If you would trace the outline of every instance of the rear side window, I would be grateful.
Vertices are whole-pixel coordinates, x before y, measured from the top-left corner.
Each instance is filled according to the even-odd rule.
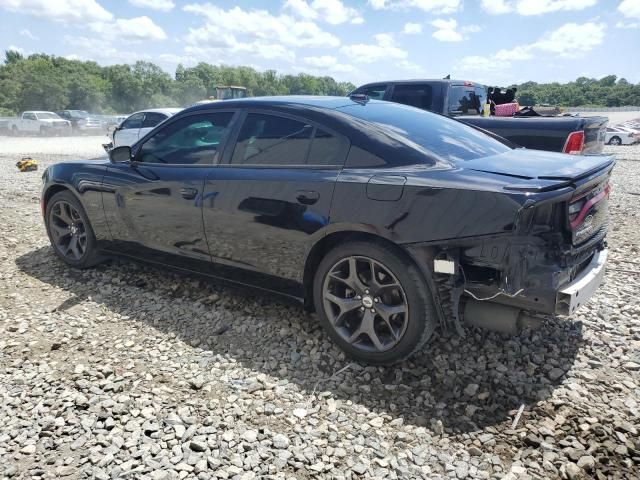
[[[309,150],[313,127],[305,123],[287,118],[264,114],[251,113],[248,114],[240,131],[234,150],[231,163],[239,165],[305,165]]]
[[[135,129],[142,128],[142,126],[145,115],[144,113],[139,113],[132,115],[125,120],[121,125],[121,129]]]
[[[484,87],[464,86],[451,86],[449,93],[449,114],[478,115],[482,110],[482,106],[486,101],[486,92]]]
[[[143,163],[178,164],[211,164],[213,161],[233,116],[232,112],[221,112],[196,115],[184,117],[168,125],[162,127],[145,142],[137,155],[136,160]]]
[[[345,138],[334,135],[317,127],[313,138],[307,162],[308,165],[325,165],[340,166],[344,165],[346,155],[349,147],[349,143]]]
[[[432,104],[433,98],[432,89],[431,85],[425,84],[416,84],[404,85],[400,84],[394,86],[391,101],[427,110],[433,110]]]
[[[142,128],[150,128],[154,127],[163,121],[168,117],[164,114],[153,112],[147,112],[143,121]]]
[[[387,87],[386,83],[385,85],[364,86],[358,89],[353,93],[358,94],[363,94],[368,96],[369,98],[374,99],[383,100]]]

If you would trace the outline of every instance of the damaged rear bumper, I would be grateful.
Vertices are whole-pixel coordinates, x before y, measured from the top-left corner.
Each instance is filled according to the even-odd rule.
[[[605,266],[608,255],[608,250],[604,249],[595,253],[588,266],[570,283],[557,292],[555,313],[558,315],[571,315],[592,296],[603,281],[605,272]]]

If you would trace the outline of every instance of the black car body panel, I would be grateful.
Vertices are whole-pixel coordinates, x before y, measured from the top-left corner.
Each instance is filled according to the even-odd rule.
[[[452,286],[433,269],[434,258],[449,258],[462,268],[465,287],[479,295],[505,293],[501,301],[536,311],[553,313],[557,290],[574,278],[598,249],[603,249],[606,232],[606,199],[587,205],[589,197],[599,198],[615,162],[608,156],[583,157],[510,149],[459,123],[402,105],[373,101],[363,104],[343,98],[286,97],[224,101],[185,109],[133,145],[131,162],[110,163],[108,159],[61,163],[50,166],[43,174],[43,207],[55,192],[66,188],[77,196],[90,218],[101,250],[251,285],[304,300],[310,306],[308,281],[312,280],[318,253],[331,241],[339,242],[352,236],[390,242],[412,257],[428,280],[436,301],[446,304],[444,285]],[[233,155],[244,120],[251,114],[266,114],[304,123],[317,139],[319,131],[330,132],[336,164],[274,165],[234,164]],[[233,113],[214,155],[198,164],[174,165],[139,162],[145,143],[189,116],[222,113]],[[423,138],[402,133],[401,120],[393,128],[373,120],[383,113],[389,116],[417,115],[435,129]],[[602,211],[601,219],[591,218],[589,235],[576,241],[575,234],[585,220],[576,216],[571,227],[566,209],[575,203],[581,214]],[[440,136],[442,141],[461,140],[451,151],[426,143]],[[482,157],[482,150],[500,152]],[[466,134],[473,142],[463,143]]]
[[[357,88],[351,95],[356,94],[374,95],[372,98],[406,104],[455,118],[470,125],[492,132],[520,146],[531,149],[559,152],[563,152],[570,132],[584,132],[584,144],[581,154],[595,154],[603,152],[604,139],[608,118],[600,116],[583,117],[575,116],[507,117],[483,117],[478,114],[467,115],[463,112],[451,109],[460,96],[458,89],[475,93],[482,104],[488,95],[483,85],[472,82],[444,79],[427,79],[425,80],[402,80],[371,83]]]

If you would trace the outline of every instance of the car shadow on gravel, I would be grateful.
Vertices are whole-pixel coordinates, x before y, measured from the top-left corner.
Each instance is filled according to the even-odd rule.
[[[571,367],[582,342],[582,326],[580,322],[551,319],[538,331],[526,331],[515,338],[469,330],[463,339],[455,334],[438,336],[409,361],[395,367],[373,367],[352,363],[330,342],[313,317],[305,314],[301,307],[293,306],[277,298],[191,276],[184,276],[149,266],[116,260],[89,270],[74,270],[62,264],[54,255],[50,247],[43,247],[16,258],[17,267],[27,275],[73,294],[70,299],[51,306],[49,311],[71,309],[89,297],[113,312],[147,324],[162,332],[175,335],[187,344],[197,348],[190,361],[214,362],[217,354],[230,356],[245,367],[297,385],[309,399],[312,393],[331,392],[336,399],[353,402],[413,425],[454,434],[476,431],[506,422],[510,423],[521,405],[525,405],[524,419],[537,402],[549,397]],[[245,388],[240,381],[231,388]]]

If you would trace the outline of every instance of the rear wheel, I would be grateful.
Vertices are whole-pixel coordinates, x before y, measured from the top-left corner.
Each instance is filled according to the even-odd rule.
[[[320,264],[315,277],[314,290],[314,301],[321,323],[330,336],[350,357],[366,363],[388,365],[404,360],[421,347],[432,335],[436,326],[436,315],[432,298],[427,285],[414,263],[391,247],[375,243],[363,242],[350,242],[329,252]]]
[[[622,143],[621,138],[617,136],[615,136],[611,138],[609,142],[609,145],[615,145],[615,146],[623,144]]]
[[[78,268],[85,268],[93,266],[101,261],[94,233],[88,218],[78,199],[70,191],[64,191],[55,194],[48,202],[46,210],[46,228],[51,243],[57,256],[69,265]]]

